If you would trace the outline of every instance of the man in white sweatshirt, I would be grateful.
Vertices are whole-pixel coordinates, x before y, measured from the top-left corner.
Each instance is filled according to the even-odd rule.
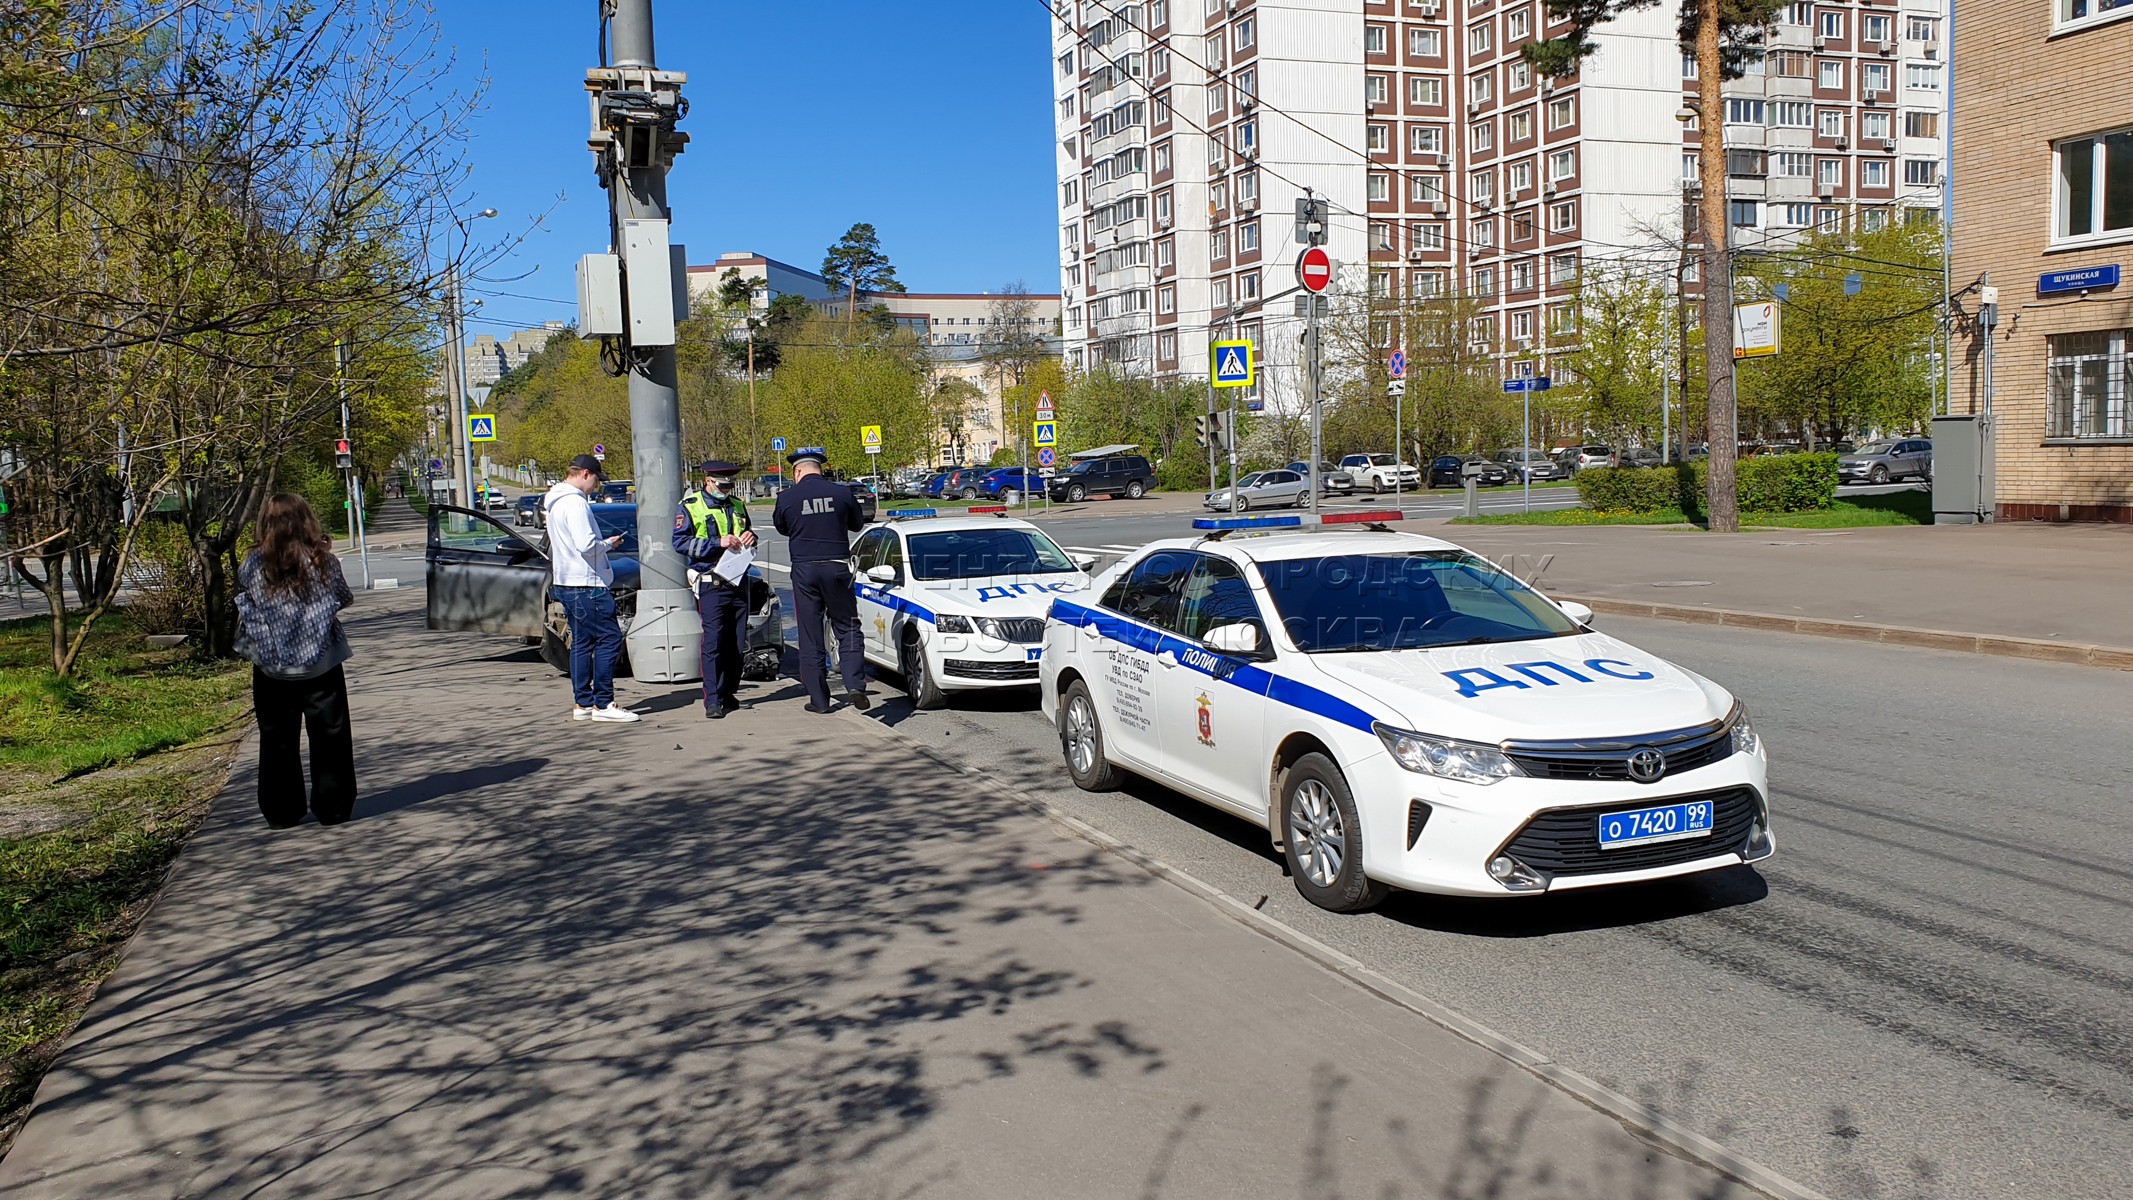
[[[553,486],[543,498],[549,553],[553,568],[552,591],[565,610],[570,632],[570,672],[574,697],[572,719],[634,723],[640,716],[614,704],[613,672],[623,643],[611,589],[613,574],[608,551],[623,540],[622,536],[603,537],[592,515],[589,497],[604,480],[600,462],[592,455],[578,455],[572,461],[564,479]]]

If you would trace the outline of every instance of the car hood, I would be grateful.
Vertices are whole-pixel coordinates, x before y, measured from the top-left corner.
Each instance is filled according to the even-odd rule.
[[[1561,739],[1643,735],[1688,727],[1726,717],[1733,699],[1724,689],[1658,657],[1601,633],[1568,637],[1429,650],[1311,655],[1307,661],[1351,702],[1373,713],[1388,707],[1412,730],[1491,745],[1506,739]]]
[[[1863,464],[1887,457],[1887,454],[1864,454],[1848,453],[1840,455],[1838,461],[1840,465]]]
[[[1077,572],[1034,575],[991,576],[964,580],[914,581],[895,589],[896,595],[934,613],[947,612],[971,616],[1005,618],[1046,616],[1055,597],[1078,597],[1090,590],[1091,580],[1087,574]]]

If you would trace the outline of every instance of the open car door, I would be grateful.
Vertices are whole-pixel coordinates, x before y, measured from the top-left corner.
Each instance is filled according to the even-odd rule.
[[[429,509],[426,557],[427,629],[443,631],[470,631],[538,638],[542,635],[545,600],[551,572],[548,557],[526,538],[483,513],[451,506],[434,505]]]

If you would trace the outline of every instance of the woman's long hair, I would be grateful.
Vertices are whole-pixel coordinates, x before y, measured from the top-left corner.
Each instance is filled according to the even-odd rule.
[[[331,543],[324,533],[307,501],[300,494],[275,493],[264,502],[258,524],[258,545],[264,586],[268,591],[286,594],[308,594],[327,574],[327,564],[332,555]]]

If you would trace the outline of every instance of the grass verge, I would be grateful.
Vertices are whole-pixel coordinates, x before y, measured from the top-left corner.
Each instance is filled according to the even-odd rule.
[[[143,918],[173,861],[202,820],[228,773],[248,678],[242,664],[196,664],[184,650],[151,650],[122,616],[99,622],[84,653],[79,678],[60,681],[49,672],[48,627],[42,618],[0,624],[0,1154],[11,1143],[41,1078]]]
[[[1836,500],[1830,509],[1791,513],[1741,513],[1742,527],[1823,529],[1931,524],[1931,495],[1917,490]],[[1704,527],[1708,524],[1702,513],[1688,514],[1677,508],[1647,513],[1601,513],[1581,508],[1542,512],[1501,514],[1453,519],[1453,524],[1577,526],[1620,525],[1679,525]]]

